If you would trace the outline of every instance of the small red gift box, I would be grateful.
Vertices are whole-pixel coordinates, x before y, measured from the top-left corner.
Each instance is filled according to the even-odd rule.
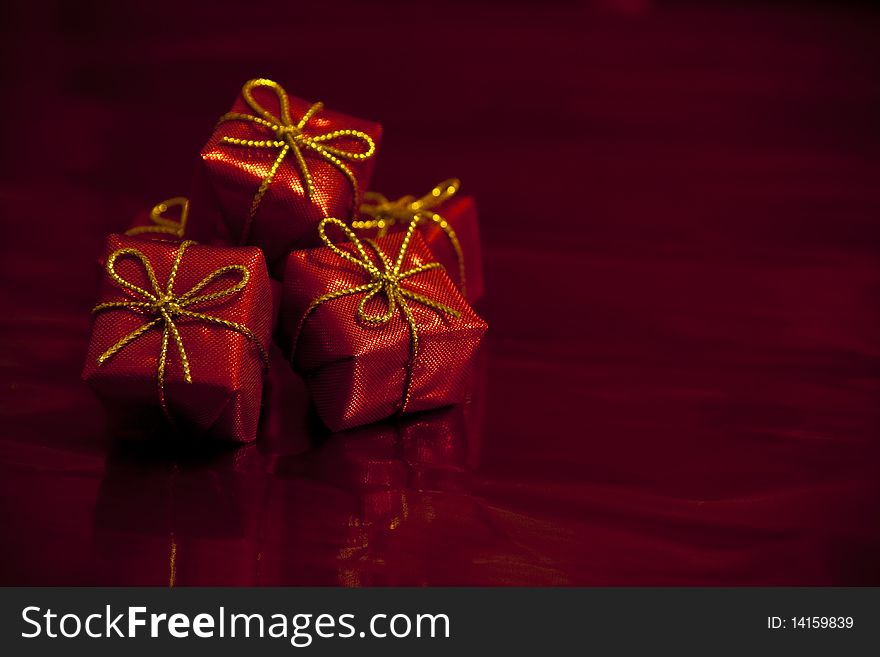
[[[257,248],[201,246],[189,241],[178,243],[111,234],[108,239],[104,259],[106,275],[99,281],[99,303],[94,309],[94,324],[82,376],[115,416],[140,426],[165,425],[230,441],[247,442],[255,439],[260,409],[266,350],[272,333],[271,293],[263,256]]]
[[[456,196],[461,183],[456,179],[450,179],[440,183],[423,197],[405,196],[392,202],[377,192],[367,192],[360,208],[361,218],[353,222],[353,226],[362,234],[380,237],[390,232],[405,231],[410,222],[417,222],[422,237],[438,262],[446,268],[447,272],[471,304],[475,303],[483,296],[484,288],[481,250],[476,206],[473,196]]]
[[[285,272],[281,320],[290,339],[293,367],[303,374],[319,416],[332,431],[366,424],[401,413],[434,409],[463,401],[475,356],[486,327],[433,257],[411,222],[406,233],[395,233],[363,244],[343,222],[329,217],[319,225],[319,234],[327,247],[291,252]],[[346,243],[334,244],[324,230],[334,224],[350,240]]]
[[[215,225],[217,232],[234,243],[255,245],[262,248],[270,265],[277,263],[283,267],[283,260],[291,249],[316,245],[315,228],[322,217],[333,216],[353,218],[372,173],[375,152],[382,133],[380,124],[354,118],[288,95],[275,81],[256,79],[246,83],[230,111],[221,117],[210,140],[202,150],[191,197],[193,221],[201,225]]]

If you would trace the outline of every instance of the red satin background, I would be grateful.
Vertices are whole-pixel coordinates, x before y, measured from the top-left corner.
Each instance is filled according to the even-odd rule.
[[[0,317],[0,582],[7,584],[135,584],[353,584],[880,584],[880,403],[880,227],[877,10],[852,4],[654,4],[640,13],[610,13],[585,3],[446,2],[402,10],[398,4],[264,4],[84,2],[7,5],[1,25],[5,92],[0,190],[2,309]],[[125,449],[111,441],[101,408],[79,378],[95,295],[94,261],[107,235],[159,200],[186,192],[195,158],[234,91],[255,74],[279,79],[295,94],[383,123],[385,131],[372,186],[391,197],[422,191],[446,177],[458,177],[479,202],[488,294],[479,311],[491,325],[480,386],[465,417],[429,419],[414,443],[407,426],[379,427],[344,437],[325,434],[304,401],[303,385],[275,350],[267,392],[277,413],[263,418],[260,441],[240,451],[179,453]]]

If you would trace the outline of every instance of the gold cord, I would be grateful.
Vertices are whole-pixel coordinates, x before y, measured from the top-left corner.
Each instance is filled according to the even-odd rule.
[[[119,301],[100,303],[93,308],[93,313],[114,309],[123,309],[146,315],[151,319],[118,341],[97,358],[99,367],[126,346],[156,326],[162,325],[162,341],[158,358],[157,375],[158,395],[160,406],[167,419],[173,423],[165,398],[165,373],[169,339],[173,339],[179,353],[185,382],[192,383],[190,362],[177,326],[174,319],[178,317],[200,321],[240,333],[256,345],[265,366],[268,366],[268,357],[263,346],[255,334],[247,327],[241,324],[188,309],[192,305],[214,301],[237,293],[244,289],[249,281],[250,273],[246,267],[238,264],[221,267],[206,276],[188,291],[178,295],[172,290],[186,248],[196,242],[186,241],[179,245],[164,292],[160,286],[150,262],[142,252],[134,248],[119,248],[110,255],[106,264],[106,272],[114,283],[144,299],[143,301]],[[141,261],[153,290],[149,291],[122,278],[115,270],[116,260],[128,256]],[[206,294],[198,294],[216,279],[230,272],[237,272],[242,276],[239,282],[226,288]]]
[[[152,225],[134,227],[124,233],[129,236],[134,236],[147,233],[155,233],[171,235],[183,239],[188,218],[189,202],[186,197],[174,197],[161,202],[153,207],[150,214]],[[180,220],[169,219],[163,216],[173,206],[181,206]]]
[[[370,282],[320,296],[310,304],[299,323],[294,345],[294,351],[305,322],[314,310],[322,304],[346,296],[364,293],[357,306],[356,317],[366,323],[380,325],[390,321],[399,307],[409,327],[410,333],[410,359],[400,412],[405,411],[410,399],[412,376],[412,367],[418,352],[418,331],[416,321],[407,300],[417,302],[434,310],[458,318],[462,316],[460,312],[444,304],[417,293],[403,286],[402,282],[406,279],[432,269],[442,268],[442,264],[435,262],[426,263],[405,271],[401,270],[416,224],[410,223],[394,262],[389,257],[374,241],[366,240],[380,261],[381,267],[377,266],[367,252],[364,245],[346,224],[335,218],[324,218],[319,225],[319,235],[324,244],[340,257],[364,269],[370,278]],[[354,246],[360,257],[338,247],[326,234],[326,227],[331,224],[339,228]],[[382,292],[387,300],[387,310],[380,314],[368,313],[366,307],[369,300]]]
[[[376,192],[367,192],[364,196],[365,203],[360,206],[360,211],[372,218],[367,220],[354,220],[351,225],[356,229],[377,229],[377,237],[383,237],[389,229],[398,222],[408,222],[420,225],[428,221],[436,223],[446,235],[455,252],[458,263],[460,286],[462,293],[466,293],[466,283],[463,251],[455,231],[444,218],[433,210],[456,194],[460,187],[460,181],[456,179],[448,179],[438,184],[426,195],[418,199],[410,194],[391,202],[383,195]]]
[[[222,137],[221,143],[252,148],[280,148],[277,156],[254,196],[240,239],[242,244],[246,241],[256,212],[284,159],[292,152],[300,172],[307,198],[311,198],[315,192],[314,182],[302,151],[306,149],[312,151],[337,168],[347,179],[352,189],[352,216],[358,205],[358,190],[356,177],[343,160],[354,161],[366,160],[374,155],[376,148],[373,139],[362,131],[347,129],[336,130],[315,136],[306,135],[303,131],[308,123],[324,106],[321,102],[314,103],[295,124],[291,117],[287,93],[278,83],[267,79],[254,79],[245,83],[242,89],[242,97],[257,116],[230,111],[218,120],[218,124],[229,121],[244,121],[256,124],[274,133],[275,139],[256,140]],[[253,98],[252,91],[259,87],[271,89],[278,98],[281,117],[274,115]],[[363,152],[343,150],[328,143],[341,138],[357,139],[367,147]]]

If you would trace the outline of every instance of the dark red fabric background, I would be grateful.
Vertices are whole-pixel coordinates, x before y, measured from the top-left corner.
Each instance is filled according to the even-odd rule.
[[[161,0],[152,3],[62,2],[4,4],[0,45],[3,70],[0,367],[0,584],[880,584],[880,252],[878,12],[858,5],[499,2],[387,3],[208,3],[199,9]],[[301,384],[285,367],[275,367],[269,393],[275,410],[258,445],[234,452],[174,454],[114,447],[99,406],[79,379],[95,292],[94,262],[107,231],[123,229],[138,210],[186,191],[195,156],[244,80],[258,75],[276,78],[295,94],[385,125],[373,186],[387,195],[420,194],[443,178],[458,176],[480,206],[488,293],[481,312],[491,324],[481,368],[483,390],[472,406],[411,425],[382,426],[343,436],[321,435],[303,401]]]

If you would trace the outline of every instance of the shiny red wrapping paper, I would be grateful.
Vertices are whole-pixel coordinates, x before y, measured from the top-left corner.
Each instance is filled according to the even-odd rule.
[[[458,403],[465,398],[475,355],[487,326],[471,308],[442,268],[431,269],[403,280],[402,287],[461,312],[459,317],[448,316],[415,301],[408,302],[418,329],[418,350],[414,360],[411,356],[412,334],[400,307],[385,324],[364,323],[356,313],[364,294],[347,295],[320,304],[302,321],[308,309],[318,297],[371,282],[364,269],[340,257],[327,247],[291,252],[285,271],[281,321],[293,347],[292,364],[305,378],[319,416],[330,429],[339,430],[381,420],[402,412],[422,411]],[[435,261],[432,254],[416,231],[412,236],[401,271]],[[405,235],[397,233],[378,239],[374,244],[393,261],[397,256]],[[388,307],[384,294],[377,294],[365,305],[369,312],[382,312]],[[339,248],[354,255],[357,251],[352,243],[338,244]],[[410,395],[406,408],[402,409],[408,378]],[[368,251],[378,264],[378,258],[368,246]]]
[[[223,143],[224,138],[262,141],[276,139],[277,135],[267,127],[247,121],[233,120],[218,123],[211,137],[201,152],[191,192],[191,222],[201,232],[207,230],[233,243],[254,245],[263,249],[271,271],[281,274],[287,253],[292,249],[317,245],[315,226],[325,217],[349,218],[370,181],[376,156],[363,160],[343,160],[357,181],[356,195],[347,177],[334,165],[311,149],[302,148],[301,152],[314,184],[314,193],[308,194],[295,156],[291,151],[282,161],[259,203],[252,219],[248,219],[255,196],[280,152],[280,148],[257,148]],[[382,132],[381,124],[355,118],[336,111],[321,108],[303,127],[303,134],[314,137],[340,130],[355,130],[368,134],[378,148]],[[259,87],[252,90],[253,99],[276,117],[281,113],[279,99],[272,90]],[[288,94],[291,120],[296,123],[313,104]],[[342,136],[331,141],[333,147],[353,152],[361,151],[364,145],[355,139]],[[235,113],[254,115],[243,94],[239,95],[231,109]]]
[[[436,221],[424,220],[419,221],[419,230],[423,239],[434,256],[435,260],[443,265],[450,277],[463,292],[469,303],[474,304],[483,297],[485,290],[477,208],[474,196],[454,196],[432,210],[446,221],[455,233],[461,248],[462,256],[461,261],[449,236]],[[407,228],[406,222],[398,221],[388,228],[388,233],[405,232]],[[377,235],[377,229],[362,229],[358,233],[368,236]]]
[[[115,308],[96,313],[82,376],[104,402],[119,433],[138,437],[180,429],[181,433],[245,443],[255,439],[261,404],[264,364],[259,347],[242,333],[192,318],[178,317],[174,320],[190,363],[192,383],[185,382],[181,358],[173,340],[169,341],[164,379],[164,396],[173,424],[162,413],[159,398],[158,360],[161,352],[162,322],[131,341],[99,366],[98,357],[124,337],[153,318],[148,312],[137,312],[129,308]],[[243,265],[249,272],[249,282],[236,294],[192,305],[189,309],[247,327],[265,350],[268,346],[272,329],[272,294],[262,253],[254,247],[221,247],[189,245],[180,261],[172,292],[183,295],[215,270],[228,265]],[[120,248],[135,248],[151,263],[160,287],[165,287],[180,244],[113,234],[108,238],[103,261]],[[145,290],[153,289],[144,267],[135,258],[118,258],[115,269],[121,278]],[[99,303],[141,301],[145,298],[122,288],[105,273],[99,280]],[[215,292],[240,280],[226,273],[204,287],[203,293]]]

